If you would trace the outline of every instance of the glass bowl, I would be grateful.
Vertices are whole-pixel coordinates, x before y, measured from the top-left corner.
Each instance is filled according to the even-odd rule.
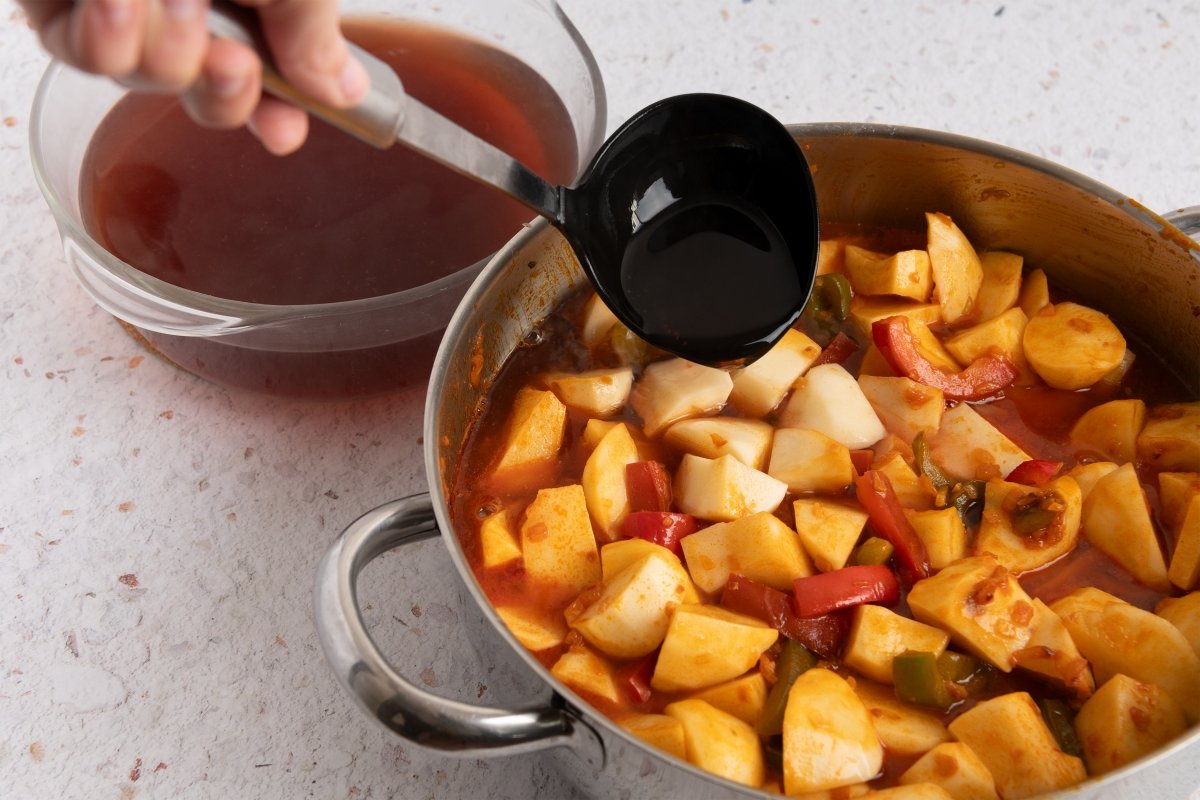
[[[35,97],[31,123],[31,150],[35,175],[60,230],[67,263],[94,301],[151,351],[190,372],[220,384],[287,396],[317,398],[360,397],[425,381],[442,332],[466,290],[493,253],[517,231],[506,230],[470,263],[453,264],[444,274],[421,285],[355,299],[277,304],[216,296],[161,279],[114,255],[89,229],[81,184],[87,150],[103,120],[128,91],[115,83],[53,63],[44,74]],[[432,35],[444,34],[476,41],[520,62],[547,83],[566,111],[572,129],[562,135],[575,146],[574,176],[578,174],[603,139],[606,118],[605,95],[598,67],[575,28],[552,0],[483,0],[434,6],[397,0],[343,0],[343,18],[387,25],[391,19]],[[335,259],[331,264],[297,264],[297,282],[314,269],[339,269]],[[436,68],[458,57],[459,48],[438,48]],[[413,95],[438,109],[439,97],[422,97],[414,90]],[[404,269],[403,253],[396,255],[397,269]],[[404,218],[388,224],[405,225]]]

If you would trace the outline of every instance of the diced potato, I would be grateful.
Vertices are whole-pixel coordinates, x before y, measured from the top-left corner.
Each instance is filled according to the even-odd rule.
[[[1031,635],[1026,647],[1014,654],[1018,668],[1035,673],[1043,680],[1053,685],[1060,691],[1071,694],[1080,699],[1088,698],[1094,690],[1095,684],[1090,666],[1078,649],[1064,623],[1049,607],[1038,598],[1032,600],[1035,611]]]
[[[612,541],[620,537],[620,523],[631,509],[626,487],[625,476],[626,465],[640,460],[638,449],[626,425],[622,422],[609,430],[597,445],[585,463],[581,479],[589,512],[602,541]]]
[[[1163,521],[1171,531],[1176,531],[1182,523],[1194,496],[1200,495],[1200,473],[1188,472],[1161,472],[1158,477],[1159,493]]]
[[[603,587],[602,593],[569,624],[597,649],[615,658],[630,659],[649,654],[660,645],[666,633],[673,610],[682,603],[687,587],[682,576],[668,558],[671,554],[661,547],[662,552],[652,552],[621,571]]]
[[[883,437],[886,431],[855,379],[839,364],[824,364],[811,369],[799,380],[780,417],[779,426],[786,428],[804,428],[818,431],[851,449],[867,448]]]
[[[1142,583],[1165,593],[1169,591],[1167,569],[1145,496],[1133,464],[1127,463],[1097,481],[1082,508],[1082,531],[1088,542],[1117,562]]]
[[[845,249],[845,270],[855,292],[870,295],[893,295],[923,302],[928,300],[933,287],[929,255],[925,250],[910,250],[893,253],[879,253],[849,244]]]
[[[567,407],[598,417],[610,416],[624,407],[632,387],[633,373],[630,367],[591,370],[579,373],[554,373],[543,377],[543,381]]]
[[[1200,591],[1194,591],[1184,596],[1164,598],[1155,608],[1155,613],[1175,626],[1184,636],[1199,656],[1200,654]]]
[[[1133,461],[1136,457],[1136,442],[1145,420],[1146,410],[1145,403],[1139,399],[1124,399],[1110,401],[1089,409],[1075,423],[1070,433],[1073,444],[1105,459],[1121,463]]]
[[[1061,476],[1037,487],[995,479],[987,481],[985,504],[973,550],[977,554],[986,552],[994,555],[1002,566],[1017,575],[1040,568],[1074,549],[1079,535],[1082,504],[1082,494],[1074,478]],[[1055,513],[1054,522],[1038,531],[1023,535],[1015,526],[1020,524],[1021,512],[1017,509],[1030,504],[1036,513],[1043,508]]]
[[[497,567],[521,559],[521,550],[510,524],[507,512],[502,509],[485,518],[480,525],[479,537],[482,563],[487,568]]]
[[[945,404],[942,391],[916,382],[906,377],[884,377],[872,375],[860,375],[858,380],[860,388],[888,432],[907,442],[912,442],[918,434],[924,432],[927,437],[933,435],[940,426]]]
[[[1035,611],[1031,599],[1011,574],[989,554],[963,559],[916,583],[908,595],[909,606],[917,620],[948,630],[956,643],[1005,672],[1013,670],[1013,654],[1026,647],[1031,636]]]
[[[1125,674],[1142,682],[1160,685],[1180,704],[1190,724],[1200,721],[1200,658],[1180,631],[1168,621],[1093,587],[1078,589],[1048,605],[1062,620],[1081,653],[1091,664],[1097,684],[1102,684],[1117,674]]]
[[[856,475],[848,447],[818,431],[796,428],[780,428],[775,432],[767,474],[787,484],[789,490],[795,493],[814,493],[835,494],[843,492],[854,479]]]
[[[586,303],[581,328],[581,340],[587,347],[592,348],[607,340],[613,327],[618,321],[616,316],[597,294],[593,294]]]
[[[1200,495],[1193,495],[1176,532],[1175,548],[1170,562],[1168,576],[1172,584],[1186,591],[1196,588],[1200,580]]]
[[[932,508],[935,496],[932,484],[927,481],[922,481],[898,449],[877,457],[873,469],[887,476],[902,507],[911,509],[924,510]]]
[[[1081,491],[1081,495],[1084,501],[1099,480],[1117,469],[1118,465],[1114,462],[1098,461],[1085,464],[1078,464],[1066,474],[1075,479]]]
[[[694,693],[691,698],[702,700],[717,708],[738,718],[752,726],[756,725],[761,717],[768,693],[768,687],[761,671],[753,671],[743,676]]]
[[[762,511],[775,511],[787,492],[787,485],[762,472],[752,469],[729,454],[713,460],[686,453],[676,472],[674,483],[675,502],[680,510],[706,520],[726,521]]]
[[[813,575],[813,569],[796,533],[770,512],[759,512],[727,522],[714,524],[683,538],[681,542],[687,567],[696,586],[703,591],[713,594],[719,593],[733,572],[783,591],[791,591],[793,579]]]
[[[896,377],[895,373],[880,350],[872,341],[868,343],[858,369],[860,380],[863,375],[885,377]]]
[[[972,311],[983,281],[983,268],[977,253],[967,238],[949,216],[939,213],[926,213],[928,240],[927,246],[937,297],[942,310],[942,318],[948,324],[952,324],[964,317]]]
[[[774,433],[773,427],[764,421],[725,417],[708,417],[682,420],[667,428],[663,437],[664,442],[683,451],[714,460],[728,453],[753,469],[760,470],[764,468]]]
[[[983,272],[983,278],[975,306],[975,312],[979,322],[986,322],[1017,306],[1022,280],[1023,256],[1003,251],[987,251],[978,254]]]
[[[949,507],[942,509],[920,511],[904,508],[904,513],[925,547],[932,567],[936,570],[940,570],[957,560],[964,557],[966,553],[966,529],[956,508]]]
[[[1142,461],[1160,470],[1175,471],[1200,472],[1200,402],[1165,404],[1151,411],[1137,440],[1138,457]]]
[[[998,800],[994,779],[988,769],[971,748],[960,742],[943,742],[927,752],[898,778],[900,785],[931,784],[939,786],[957,800]]]
[[[577,484],[563,487],[541,489],[527,508],[520,531],[526,571],[530,579],[557,586],[577,593],[600,580],[600,566],[596,542],[582,487]]]
[[[662,546],[641,538],[632,538],[619,540],[601,546],[600,553],[602,580],[605,584],[611,583],[619,573],[648,555],[655,554],[670,564],[685,585],[683,603],[699,603],[700,599],[688,572],[675,554]]]
[[[819,571],[826,572],[844,567],[861,535],[867,520],[867,515],[859,506],[837,501],[812,498],[799,498],[793,504],[796,531],[804,548]]]
[[[585,445],[589,450],[593,450],[610,430],[617,425],[623,423],[595,418],[591,418],[586,423],[583,431],[582,438]]]
[[[662,714],[635,714],[619,720],[621,727],[642,741],[682,760],[686,760],[686,749],[683,725],[675,718]]]
[[[872,791],[865,796],[874,800],[958,800],[938,784],[927,782],[919,782],[910,784],[894,786],[889,788]]]
[[[1187,726],[1181,708],[1169,694],[1158,686],[1141,682],[1119,673],[1105,683],[1080,709],[1075,719],[1075,726],[1089,773],[1097,775],[1112,771],[1157,749],[1183,733]]]
[[[1047,278],[1043,270],[1035,269],[1027,273],[1023,278],[1018,299],[1018,304],[1027,318],[1031,318],[1043,308],[1050,303],[1049,289]]]
[[[630,405],[641,418],[647,435],[656,436],[670,424],[681,419],[711,414],[719,410],[727,401],[733,386],[730,375],[722,370],[697,364],[678,358],[655,362],[647,366],[630,397]]]
[[[733,387],[729,401],[743,413],[751,417],[763,417],[776,407],[793,384],[809,367],[820,354],[822,348],[804,333],[791,328],[768,352],[753,363],[735,372],[733,376]]]
[[[1021,463],[1031,459],[1029,455],[986,420],[967,403],[961,403],[943,413],[942,424],[937,434],[929,439],[930,452],[935,462],[955,479],[987,479],[1006,476]]]
[[[620,698],[613,668],[607,661],[586,647],[580,645],[567,650],[551,667],[551,674],[569,687],[582,694],[589,695],[611,702],[617,702]]]
[[[1026,358],[1033,369],[1048,385],[1059,389],[1076,390],[1092,386],[1121,362],[1126,350],[1126,342],[1116,325],[1103,313],[1075,303],[1064,302],[1046,306],[1029,318],[1022,339]]]
[[[853,800],[857,798],[869,796],[872,791],[868,783],[857,783],[846,786],[842,786],[832,789],[788,795],[795,800]],[[763,791],[784,794],[782,784],[773,785],[769,782],[763,786]]]
[[[783,725],[783,767],[785,792],[790,795],[851,785],[872,779],[879,773],[883,759],[883,749],[867,708],[844,679],[826,669],[815,668],[802,673],[795,681],[788,696]]]
[[[942,309],[938,303],[918,303],[913,301],[882,297],[883,298],[858,296],[852,301],[850,318],[859,340],[871,341],[871,330],[874,322],[891,316],[902,315],[908,319],[910,330],[940,322],[942,318]]]
[[[819,242],[816,275],[822,275],[837,272],[842,272],[844,268],[844,252],[847,240],[841,237],[829,239],[823,239]]]
[[[899,700],[891,687],[860,680],[855,683],[854,690],[867,708],[879,738],[888,752],[904,755],[914,756],[926,752],[937,745],[951,740],[950,734],[939,715]]]
[[[928,325],[910,325],[909,330],[915,341],[918,352],[937,368],[951,373],[958,372],[962,367],[954,357],[946,348],[941,339],[937,337]]]
[[[688,699],[669,704],[664,710],[665,714],[678,720],[683,726],[687,760],[695,766],[732,781],[757,788],[764,780],[765,768],[760,741],[754,729],[745,722],[701,700]]]
[[[1062,752],[1030,695],[1024,692],[1015,692],[981,702],[952,721],[949,726],[950,732],[973,751],[989,770],[1001,798],[1025,798],[1066,788],[1084,780],[1087,775],[1082,760]]]
[[[560,465],[558,458],[565,432],[566,408],[552,392],[528,388],[517,391],[505,428],[504,439],[497,451],[499,455],[486,480],[488,485],[502,492],[518,491],[550,484]]]
[[[1036,380],[1026,360],[1021,339],[1028,320],[1019,308],[1012,308],[979,324],[956,333],[944,341],[945,348],[959,364],[967,365],[992,350],[997,350],[1007,356],[1018,370],[1016,385],[1026,386],[1034,384]]]
[[[755,665],[760,657],[778,638],[778,632],[757,619],[728,611],[718,606],[704,605],[683,605],[676,609],[663,642],[650,684],[657,691],[685,691],[706,688],[742,675]]]
[[[945,650],[949,637],[945,631],[902,616],[881,606],[866,604],[854,608],[851,627],[844,646],[843,662],[865,676],[880,683],[889,684],[893,683],[892,664],[894,657],[909,649],[939,654]]]
[[[557,646],[563,642],[567,633],[567,628],[560,615],[545,613],[542,609],[519,606],[496,606],[495,610],[510,631],[524,647],[534,652],[546,650]]]

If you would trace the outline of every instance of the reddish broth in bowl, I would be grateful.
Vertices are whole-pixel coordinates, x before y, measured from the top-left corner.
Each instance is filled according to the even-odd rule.
[[[771,352],[749,367],[727,373],[661,355],[635,338],[588,292],[573,295],[514,353],[482,403],[452,492],[452,514],[476,578],[512,634],[558,678],[638,739],[729,780],[788,794],[833,790],[848,797],[901,784],[925,784],[930,797],[1026,797],[1070,786],[1157,750],[1200,718],[1200,403],[1105,316],[1048,286],[1045,274],[1013,252],[978,252],[948,216],[932,213],[921,231],[836,230],[823,244],[817,290],[801,321]]]

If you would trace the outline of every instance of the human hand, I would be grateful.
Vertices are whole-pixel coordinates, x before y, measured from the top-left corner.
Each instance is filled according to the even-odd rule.
[[[46,49],[55,57],[79,69],[112,77],[135,90],[178,93],[188,113],[202,126],[231,129],[246,124],[270,152],[283,155],[298,149],[307,137],[308,119],[304,111],[261,92],[261,61],[250,48],[229,40],[210,37],[205,20],[210,0],[18,0]],[[338,0],[234,0],[241,5],[257,9],[263,32],[280,72],[295,88],[337,109],[353,106],[367,94],[369,78],[363,66],[351,56],[338,24]]]

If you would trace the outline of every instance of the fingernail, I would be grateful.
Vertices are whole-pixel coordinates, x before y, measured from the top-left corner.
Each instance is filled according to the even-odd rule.
[[[347,60],[340,76],[340,88],[345,101],[352,104],[359,102],[369,92],[370,78],[364,66],[355,58],[351,56]]]
[[[162,0],[163,7],[168,18],[177,22],[188,22],[198,17],[203,9],[203,0]]]
[[[245,87],[247,83],[247,77],[239,74],[204,74],[204,88],[219,98],[228,98],[238,95]]]
[[[94,7],[106,25],[113,28],[120,28],[129,25],[134,17],[133,0],[98,0],[94,5]]]

